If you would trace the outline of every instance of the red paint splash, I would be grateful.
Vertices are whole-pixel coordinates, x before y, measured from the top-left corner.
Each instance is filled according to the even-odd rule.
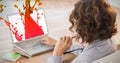
[[[40,0],[36,0],[33,6],[31,7],[30,8],[31,4],[30,6],[30,0],[26,0],[26,4],[25,15],[24,20],[25,18],[25,37],[26,39],[37,36],[45,34],[44,33],[42,29],[42,26],[39,26],[38,23],[36,23],[30,15],[33,11],[35,8],[35,6],[37,2],[40,3]],[[37,16],[39,15],[37,12]],[[38,18],[39,17],[37,17],[37,18]],[[37,20],[38,22],[38,19]]]
[[[16,39],[19,41],[23,40],[22,39],[23,34],[19,34],[18,31],[17,29],[16,31],[16,27],[13,27],[15,26],[11,24],[11,23],[0,16],[0,20],[4,21],[5,23],[9,28],[9,30],[11,30],[13,34],[14,34]]]
[[[27,11],[25,14],[25,37],[26,39],[37,36],[42,35],[44,34],[43,30],[41,28],[41,26],[40,26],[34,21],[30,15],[29,11],[28,13]]]
[[[36,22],[39,26],[39,22],[38,22],[41,17],[39,17],[39,13],[37,8],[35,8],[35,9],[37,13],[37,21]]]

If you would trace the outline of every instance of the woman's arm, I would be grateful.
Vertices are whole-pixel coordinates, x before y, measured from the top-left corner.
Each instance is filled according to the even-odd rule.
[[[58,52],[60,51],[55,52],[55,49],[53,55],[49,57],[48,62],[49,63],[62,63],[62,58],[61,57],[63,53],[64,52]],[[42,39],[41,40],[42,43],[50,45],[54,45],[58,42],[59,42],[59,46],[57,46],[58,49],[58,47],[62,48],[60,47],[64,45],[60,44],[60,40],[58,41],[55,39],[51,37],[47,36]],[[71,46],[70,45],[68,49],[70,49],[68,51],[80,48],[84,48],[83,47],[80,43],[76,42],[77,43],[73,43]],[[81,52],[81,50],[76,50],[78,51],[71,52],[77,55],[79,55]],[[66,40],[66,38],[63,39]],[[63,43],[65,43],[64,40]],[[57,56],[56,54],[57,52]],[[71,39],[72,39],[72,38],[71,37]]]
[[[60,56],[52,55],[48,58],[48,62],[46,63],[62,63],[62,57]],[[68,51],[80,48],[84,48],[83,47],[81,44],[77,43],[73,43],[69,50]],[[79,50],[72,52],[72,53],[79,56],[80,53],[81,55],[81,50]],[[75,62],[76,62],[76,61],[75,60]]]
[[[61,37],[60,39],[56,44],[53,52],[53,56],[50,57],[48,61],[48,63],[62,63],[62,61],[61,57],[64,52],[65,51],[69,49],[71,47],[72,43],[72,38],[67,36],[63,36],[65,37]]]

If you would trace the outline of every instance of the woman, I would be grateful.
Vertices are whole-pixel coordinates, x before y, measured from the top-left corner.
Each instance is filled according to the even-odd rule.
[[[117,31],[115,27],[116,15],[116,11],[115,13],[111,6],[107,3],[107,0],[81,0],[76,3],[72,12],[70,16],[70,23],[73,25],[70,28],[71,31],[73,31],[73,33],[77,33],[75,37],[78,42],[80,43],[78,47],[77,45],[79,44],[72,44],[72,38],[68,36],[61,37],[58,41],[50,37],[47,37],[43,38],[42,43],[45,43],[50,45],[54,45],[56,43],[54,51],[52,56],[48,59],[48,63],[62,63],[62,59],[61,57],[64,52],[70,48],[72,50],[79,48],[85,48],[82,51],[78,50],[76,52],[72,52],[78,56],[70,63],[90,63],[94,61],[95,60],[99,59],[112,53],[116,51],[113,41],[111,40],[112,36],[116,34]],[[80,40],[81,38],[81,42]]]

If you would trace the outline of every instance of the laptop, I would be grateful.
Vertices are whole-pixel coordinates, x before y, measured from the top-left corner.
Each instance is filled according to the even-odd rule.
[[[33,11],[33,13],[27,16],[18,14],[9,15],[8,18],[8,19],[10,23],[10,27],[12,42],[13,46],[14,46],[22,51],[26,53],[30,56],[36,55],[36,54],[48,51],[53,49],[55,47],[43,44],[40,43],[40,39],[44,36],[48,34],[48,32],[45,19],[44,9],[43,8],[39,8],[41,9],[38,9],[38,11]]]

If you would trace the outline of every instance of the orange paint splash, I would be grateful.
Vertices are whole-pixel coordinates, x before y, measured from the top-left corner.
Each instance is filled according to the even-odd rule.
[[[23,12],[22,13],[20,9],[15,3],[14,7],[18,9],[19,13],[20,17],[21,15],[21,20],[23,23],[24,25],[24,18],[23,20],[22,16],[25,16]]]
[[[1,14],[4,10],[4,9],[6,6],[2,4],[0,4],[0,12]],[[0,0],[1,1],[3,0]]]
[[[7,7],[2,4],[0,4],[0,12],[1,14],[4,10],[4,7]]]
[[[15,3],[14,7],[18,9],[19,13],[21,13],[21,11]]]

